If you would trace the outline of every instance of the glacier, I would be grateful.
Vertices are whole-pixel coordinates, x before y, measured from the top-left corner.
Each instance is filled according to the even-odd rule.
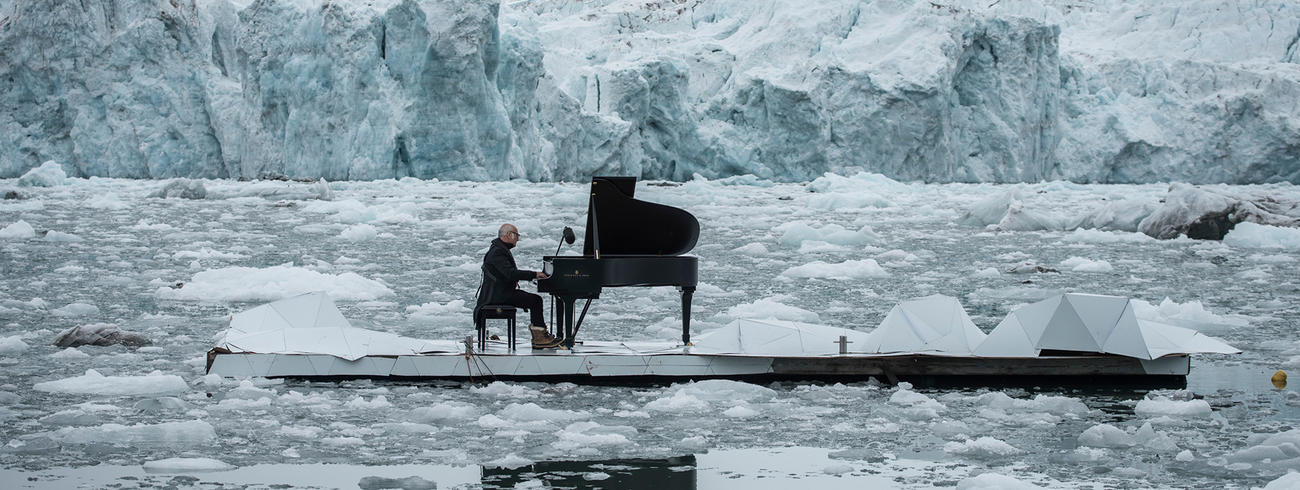
[[[777,181],[808,181],[827,173],[875,172],[897,180],[936,182],[1257,183],[1300,181],[1300,4],[1287,0],[1231,1],[908,0],[787,2],[772,0],[427,1],[403,0],[90,0],[82,2],[0,0],[0,178],[17,177],[52,160],[73,177],[174,178],[420,179],[574,181],[599,173],[674,180],[750,175]]]

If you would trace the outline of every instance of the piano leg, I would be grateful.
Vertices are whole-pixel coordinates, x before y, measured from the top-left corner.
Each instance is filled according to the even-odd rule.
[[[683,345],[692,345],[690,341],[690,331],[691,301],[695,286],[685,286],[679,288],[682,298],[682,337]]]
[[[576,300],[562,297],[558,299],[560,305],[559,312],[560,317],[556,327],[558,337],[563,340],[566,346],[570,344],[573,333],[573,328],[574,304]]]

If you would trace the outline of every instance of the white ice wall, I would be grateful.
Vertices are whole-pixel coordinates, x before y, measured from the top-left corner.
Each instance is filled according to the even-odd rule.
[[[1300,179],[1300,5],[1290,0],[1161,2],[1108,0],[966,1],[600,0],[475,1],[141,0],[0,2],[0,177],[15,177],[47,160],[59,161],[71,175],[129,177],[254,177],[267,174],[334,179],[421,178],[579,180],[597,172],[674,179],[747,173],[779,180],[809,180],[824,173],[868,170],[899,179],[935,181],[1262,182]]]

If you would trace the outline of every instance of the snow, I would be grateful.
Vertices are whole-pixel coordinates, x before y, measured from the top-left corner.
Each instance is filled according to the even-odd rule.
[[[13,240],[29,239],[35,237],[35,231],[33,227],[24,220],[19,220],[6,226],[0,230],[0,239]]]
[[[1300,229],[1258,224],[1249,222],[1243,222],[1236,225],[1223,239],[1223,243],[1236,248],[1257,249],[1279,249],[1291,252],[1300,252]]]
[[[159,460],[148,461],[143,464],[144,470],[149,473],[178,473],[211,472],[228,471],[236,467],[216,459],[208,458],[168,458]]]
[[[141,376],[105,376],[93,369],[89,369],[81,376],[37,383],[32,388],[38,391],[69,394],[84,394],[106,396],[134,396],[179,393],[187,391],[189,387],[180,376],[157,372]]]
[[[180,288],[174,289],[167,287],[158,288],[155,293],[160,299],[198,301],[273,301],[311,292],[324,292],[339,300],[373,300],[392,294],[392,290],[384,284],[352,272],[333,274],[319,272],[302,267],[286,264],[264,268],[232,267],[206,270],[196,274]]]

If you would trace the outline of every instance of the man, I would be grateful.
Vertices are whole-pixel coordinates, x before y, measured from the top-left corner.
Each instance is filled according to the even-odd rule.
[[[475,312],[484,305],[493,304],[508,304],[528,310],[531,316],[530,332],[532,337],[532,345],[534,349],[554,348],[562,343],[548,332],[544,319],[542,298],[538,295],[518,289],[518,281],[524,280],[541,279],[547,277],[544,273],[518,269],[510,249],[514,248],[520,237],[516,227],[508,222],[499,228],[497,238],[492,241],[489,249],[483,259],[483,277]]]

